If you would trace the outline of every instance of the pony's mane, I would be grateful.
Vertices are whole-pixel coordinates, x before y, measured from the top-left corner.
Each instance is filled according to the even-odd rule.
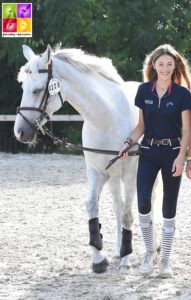
[[[116,69],[113,65],[111,60],[107,58],[103,57],[98,57],[94,55],[87,54],[83,51],[81,49],[69,48],[70,49],[67,48],[63,49],[59,49],[55,50],[54,57],[67,61],[79,70],[85,72],[91,72],[98,73],[110,80],[120,84],[124,82],[120,75],[118,73]]]
[[[107,58],[103,57],[98,57],[94,55],[87,54],[83,51],[81,49],[69,48],[59,49],[57,48],[51,55],[51,56],[59,59],[64,60],[73,65],[74,67],[83,72],[90,72],[97,73],[116,83],[120,84],[124,83],[123,79],[121,77],[118,73],[116,69],[113,65],[111,60]],[[35,59],[39,56],[35,56],[31,61],[26,63],[25,65],[21,67],[17,77],[19,82],[23,82],[25,80],[26,76],[29,71],[32,71],[33,74],[38,72],[38,61]]]

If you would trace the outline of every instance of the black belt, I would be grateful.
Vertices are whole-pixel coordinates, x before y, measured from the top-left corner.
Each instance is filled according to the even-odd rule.
[[[154,139],[144,138],[143,142],[147,143],[145,144],[154,145],[152,144],[157,145],[171,145],[176,143],[180,143],[180,138],[170,138],[158,139]]]

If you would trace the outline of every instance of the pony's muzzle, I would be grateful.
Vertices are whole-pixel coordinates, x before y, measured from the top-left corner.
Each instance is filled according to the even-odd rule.
[[[36,133],[30,126],[26,125],[26,126],[16,128],[15,126],[14,129],[14,133],[16,138],[19,142],[26,143],[30,143],[35,140]]]

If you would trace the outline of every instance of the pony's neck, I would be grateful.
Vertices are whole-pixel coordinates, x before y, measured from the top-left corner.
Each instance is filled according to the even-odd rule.
[[[108,104],[107,100],[108,96],[107,94],[111,87],[114,83],[110,81],[98,74],[91,73],[85,72],[80,71],[71,64],[60,59],[54,58],[53,63],[53,75],[58,77],[62,79],[63,90],[65,91],[66,96],[66,100],[78,111],[85,121],[89,122],[99,128],[98,115],[100,120],[105,120],[107,123],[107,118],[111,118]],[[103,129],[103,122],[102,127]]]

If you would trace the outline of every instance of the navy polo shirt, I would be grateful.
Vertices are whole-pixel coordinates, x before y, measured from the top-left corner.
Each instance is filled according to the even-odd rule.
[[[176,138],[182,136],[182,129],[181,112],[185,110],[191,110],[191,94],[189,90],[184,87],[177,84],[173,82],[160,100],[157,94],[155,84],[156,86],[156,82],[153,81],[144,83],[139,86],[135,100],[135,105],[140,108],[143,112],[144,123],[145,127],[145,137],[150,138],[158,139],[169,138]]]

